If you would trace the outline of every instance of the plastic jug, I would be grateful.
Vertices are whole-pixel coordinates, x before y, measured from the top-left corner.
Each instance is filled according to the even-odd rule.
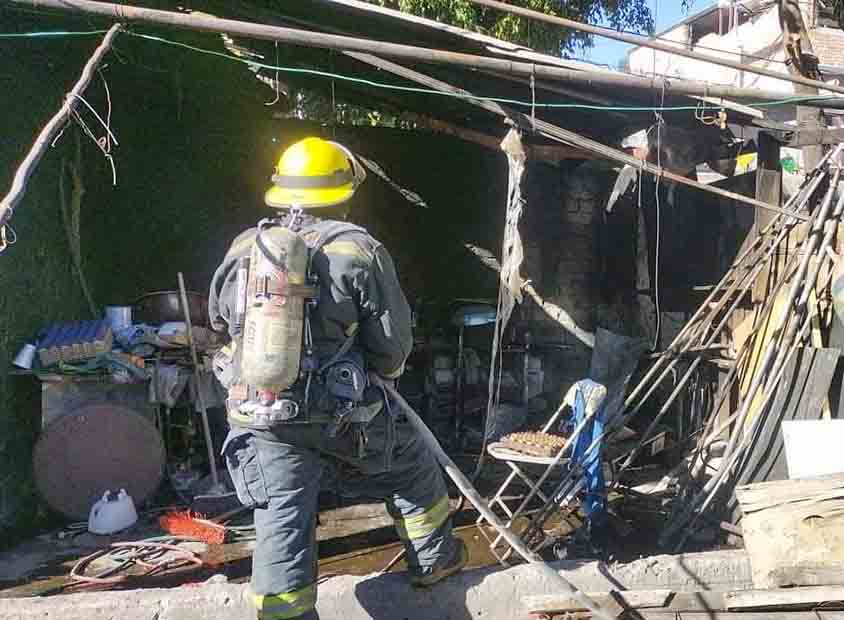
[[[88,527],[89,532],[100,535],[109,535],[126,529],[137,523],[138,517],[134,503],[131,497],[126,492],[123,488],[118,494],[108,490],[104,492],[102,498],[93,505],[89,516]]]

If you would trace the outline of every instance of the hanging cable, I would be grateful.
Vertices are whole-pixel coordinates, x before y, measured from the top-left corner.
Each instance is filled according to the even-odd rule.
[[[275,75],[274,85],[275,89],[275,97],[272,101],[264,103],[265,106],[272,106],[280,101],[280,71],[276,68]],[[279,49],[278,43],[276,40],[275,44],[275,48],[276,66],[278,66],[280,62]]]
[[[0,253],[3,253],[10,246],[14,245],[17,241],[17,235],[12,225],[8,221],[1,225],[0,226]],[[12,217],[13,212],[10,208],[8,215],[9,219]]]
[[[106,85],[108,108],[106,116],[108,120],[104,120],[100,115],[83,96],[77,94],[75,97],[83,103],[89,109],[105,130],[106,134],[102,137],[98,138],[86,122],[77,109],[72,112],[72,117],[82,129],[85,134],[91,139],[98,148],[109,163],[112,170],[113,185],[117,186],[117,179],[116,166],[111,151],[111,140],[117,147],[120,144],[110,127],[111,109],[111,103],[110,94]]]
[[[655,191],[656,225],[654,295],[656,310],[656,329],[654,339],[653,350],[658,352],[662,325],[660,294],[660,255],[661,233],[661,206],[660,201],[661,175],[657,175],[655,182]],[[660,113],[655,113],[656,118],[657,152],[657,166],[661,169],[662,140],[661,131],[664,120]],[[663,87],[662,92],[662,102],[664,104],[665,90]]]

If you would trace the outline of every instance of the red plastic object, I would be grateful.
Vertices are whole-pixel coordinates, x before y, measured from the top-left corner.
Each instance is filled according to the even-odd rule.
[[[226,528],[219,524],[208,520],[190,511],[178,511],[165,514],[159,517],[159,525],[166,532],[173,535],[195,538],[209,544],[221,544],[225,541],[226,533]]]

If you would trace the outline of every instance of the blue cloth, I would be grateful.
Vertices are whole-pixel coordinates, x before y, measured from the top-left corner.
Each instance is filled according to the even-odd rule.
[[[581,468],[586,481],[582,506],[588,522],[603,518],[607,508],[606,488],[602,464],[604,442],[603,435],[605,423],[605,398],[599,406],[596,414],[583,428],[576,442],[572,453],[571,466]],[[587,379],[577,383],[573,410],[574,414],[570,431],[578,427],[587,416],[587,402],[592,391],[603,386]],[[593,447],[593,442],[600,437]]]

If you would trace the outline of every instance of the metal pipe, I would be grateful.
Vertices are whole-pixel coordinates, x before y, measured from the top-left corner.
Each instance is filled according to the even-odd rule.
[[[626,414],[618,414],[611,420],[607,421],[604,432],[598,437],[594,439],[586,451],[587,453],[594,449],[595,446],[605,437],[611,435],[615,428],[624,424],[636,414],[639,410],[638,408]],[[564,486],[570,482],[574,475],[574,472],[569,472],[569,474],[562,479],[553,495],[557,496]],[[722,320],[722,324],[719,326],[719,330],[715,332],[714,336],[717,337],[717,334],[724,325],[729,317],[729,312],[726,317]],[[670,404],[679,392],[679,388],[683,387],[678,385],[678,389],[675,389],[669,402],[669,407]],[[772,249],[776,249],[782,241],[781,237],[772,245]],[[679,358],[674,358],[671,365],[668,370],[670,370]],[[528,529],[534,526],[538,519],[534,519]],[[616,484],[620,478],[616,475]],[[807,196],[810,197],[815,192],[813,192]],[[787,230],[784,227],[780,232]],[[684,379],[689,376],[691,375],[686,375]],[[663,411],[668,409],[666,406]],[[547,505],[545,511],[547,514]],[[762,265],[759,266],[761,271]],[[699,361],[699,359],[695,361]]]
[[[742,439],[736,451],[731,455],[727,466],[720,469],[712,480],[717,480],[700,508],[695,513],[691,521],[685,530],[683,535],[675,548],[675,552],[679,551],[687,540],[698,517],[703,513],[718,494],[729,474],[749,446],[750,440],[754,435],[757,429],[761,424],[760,420],[766,416],[762,416],[762,410],[766,409],[778,387],[788,363],[796,353],[799,348],[795,346],[788,349],[785,355],[784,363],[780,366],[773,380],[764,393],[760,412],[753,421],[750,430],[742,435]],[[809,313],[805,318],[798,334],[799,339],[803,338],[811,326],[813,313]],[[671,536],[667,529],[660,541],[666,540]]]
[[[694,326],[695,331],[693,335],[688,335],[679,352],[675,352],[671,357],[666,356],[662,359],[669,359],[669,364],[655,380],[630,413],[631,417],[638,413],[659,386],[667,377],[680,360],[680,356],[693,348],[699,330],[701,337],[735,292],[739,286],[743,286],[741,294],[733,300],[732,307],[727,316],[737,305],[758,276],[762,269],[765,261],[775,252],[787,235],[792,225],[785,225],[779,232],[778,236],[766,250],[764,256],[749,255],[751,270],[739,278],[734,280],[722,298],[714,307],[710,307],[710,301],[702,305],[710,312],[702,324]],[[645,377],[625,402],[625,407],[629,407],[640,390],[653,375]],[[725,282],[729,276],[733,276],[733,272],[729,272],[721,282]],[[715,341],[713,336],[706,342],[707,346]],[[717,330],[716,335],[723,327],[726,317]]]
[[[821,207],[819,208],[807,238],[801,245],[802,257],[797,270],[793,277],[792,285],[786,300],[785,308],[792,309],[805,283],[804,278],[809,266],[809,262],[817,247],[820,240],[818,234],[822,231],[829,216],[833,197],[838,185],[842,172],[841,168],[837,168]],[[770,372],[776,360],[779,349],[772,341],[769,345],[760,367],[760,371],[756,373],[747,394],[742,408],[743,412],[739,417],[746,417],[756,393],[762,386],[763,381],[767,380]],[[772,334],[779,334],[787,327],[788,315],[784,313],[775,324]],[[727,448],[728,455],[734,445],[733,441]]]
[[[789,325],[790,312],[784,312],[778,319],[772,332],[773,336],[766,349],[764,357],[752,381],[737,415],[739,428],[730,439],[725,455],[730,460],[725,460],[718,472],[694,497],[682,514],[667,527],[660,540],[667,541],[680,528],[684,526],[688,518],[694,513],[705,509],[718,489],[728,470],[732,468],[734,451],[745,445],[747,434],[740,432],[746,422],[758,390],[763,389],[762,407],[753,422],[753,429],[762,416],[769,398],[777,383],[785,362],[788,358],[790,346],[797,328],[796,322],[790,322],[793,327],[783,332]],[[841,176],[841,169],[838,168],[823,203],[818,211],[809,235],[800,248],[802,255],[786,300],[785,309],[793,309],[798,295],[807,283],[804,279],[809,263],[818,248],[818,232],[823,230],[829,217],[832,198]],[[778,334],[784,334],[782,341],[778,343],[776,339]],[[836,151],[842,150],[840,145]]]
[[[651,367],[626,399],[624,406],[628,407],[632,405],[641,392],[650,382],[665,361],[672,360],[674,350],[683,345],[683,339],[687,338],[690,331],[700,327],[696,324],[706,312],[710,310],[710,304],[732,278],[735,271],[748,259],[754,264],[758,258],[754,253],[760,249],[756,246],[763,241],[764,237],[780,225],[780,215],[766,226],[740,255],[692,317],[681,330],[667,350],[665,355],[660,358]],[[810,199],[817,190],[825,176],[821,171],[833,154],[838,152],[839,148],[828,151],[814,169],[807,174],[800,188],[789,200],[784,207],[787,210]],[[668,375],[665,371],[657,381],[657,385]],[[643,402],[652,394],[654,387],[643,398]],[[671,366],[677,365],[675,361]]]
[[[112,26],[85,65],[79,79],[67,95],[59,111],[50,119],[36,139],[25,158],[18,168],[9,191],[0,203],[0,229],[6,223],[25,194],[28,181],[44,154],[69,120],[76,108],[83,92],[87,89],[97,69],[105,56],[110,50],[116,36],[123,28],[123,24],[117,23]]]
[[[838,93],[844,95],[844,87],[831,84],[797,75],[790,75],[711,55],[692,51],[642,36],[628,34],[602,27],[596,26],[533,10],[512,5],[495,0],[468,0],[475,4],[499,10],[514,15],[595,35],[692,59],[784,81]]]
[[[220,33],[285,43],[305,47],[379,54],[410,61],[434,64],[458,65],[470,68],[504,72],[508,74],[604,86],[620,89],[638,88],[650,91],[657,90],[672,94],[764,101],[782,101],[782,94],[776,92],[657,77],[648,78],[608,72],[571,70],[555,66],[460,53],[331,34],[273,26],[196,14],[184,14],[120,4],[105,3],[88,0],[7,0],[7,4],[28,7],[94,15],[127,22],[137,22],[209,32]],[[828,108],[844,107],[844,97],[820,102],[807,101],[800,105]]]
[[[434,435],[404,398],[390,384],[383,384],[390,399],[406,416],[423,442],[432,452],[437,460],[462,493],[487,520],[526,561],[532,564],[559,587],[563,593],[575,599],[598,618],[605,620],[615,620],[615,615],[605,610],[589,597],[574,586],[529,549],[515,533],[505,526],[462,472],[445,452]]]
[[[202,391],[199,360],[193,334],[192,325],[183,274],[179,271],[178,278],[180,297],[185,319],[187,340],[193,364],[193,371],[196,388],[197,404],[200,411],[204,436],[206,444],[212,483],[211,493],[225,492],[221,486],[217,469],[215,454],[207,412]]]
[[[663,354],[640,381],[625,401],[625,407],[632,405],[640,392],[648,383],[664,361],[673,357],[675,350],[681,346],[691,330],[698,328],[697,323],[703,315],[710,309],[709,305],[727,284],[733,276],[733,272],[748,260],[756,261],[757,257],[751,253],[758,251],[757,245],[763,241],[766,235],[773,231],[780,223],[780,215],[769,222],[751,243],[734,261],[730,268],[684,326]],[[788,211],[796,204],[803,201],[803,197],[810,198],[818,188],[825,175],[819,174],[822,168],[832,155],[830,150],[815,168],[807,174],[798,191],[794,193],[784,207]]]
[[[690,365],[654,419],[644,433],[640,442],[629,455],[619,470],[617,477],[631,465],[668,411],[704,358],[700,355]],[[748,279],[748,283],[742,288],[742,292],[737,295],[719,323],[712,332],[704,346],[710,345],[717,339],[731,317],[736,308],[764,268],[766,263],[760,261]],[[771,246],[769,254],[764,259],[770,258],[788,234],[788,228],[784,228],[777,241]],[[630,413],[631,417],[639,411],[645,402],[645,399]]]
[[[751,345],[759,333],[765,317],[769,314],[782,288],[791,277],[791,271],[796,268],[796,264],[787,266],[786,274],[766,297],[766,301],[758,316],[762,318],[762,322],[754,327],[742,345],[736,357],[736,362],[731,368],[718,395],[712,411],[716,412],[720,409],[733,386],[745,357],[752,349]],[[701,437],[701,446],[705,447],[711,444],[721,433],[729,428],[735,420],[738,412],[737,410],[727,418],[716,430],[705,431],[714,426],[714,416],[711,420],[713,424],[708,424]],[[793,263],[797,259],[796,255],[792,259]]]

